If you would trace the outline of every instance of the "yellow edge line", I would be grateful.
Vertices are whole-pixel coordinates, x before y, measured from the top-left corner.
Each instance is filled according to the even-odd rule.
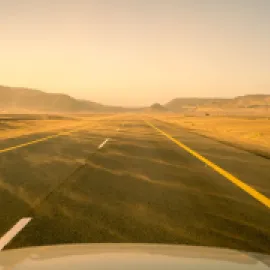
[[[149,122],[145,120],[144,121],[145,123],[162,134],[170,140],[189,153],[201,161],[206,164],[221,175],[223,176],[241,189],[246,192],[261,203],[265,205],[266,207],[270,208],[270,199],[265,196],[256,190],[228,172],[220,167],[201,155],[184,144],[174,138],[170,135],[155,126]]]
[[[17,145],[0,150],[0,154],[3,153],[9,152],[10,151],[21,148],[31,145],[39,143],[54,138],[68,134],[75,132],[82,126],[78,126],[74,129],[69,131],[65,131],[52,135],[35,140],[25,143]]]
[[[9,152],[10,151],[21,148],[38,143],[49,140],[50,139],[65,135],[78,131],[81,128],[85,127],[85,123],[83,123],[83,125],[74,126],[75,129],[69,131],[65,131],[52,135],[35,140],[25,143],[17,145],[0,150],[0,154],[3,153]],[[112,118],[116,116],[114,115],[110,115],[108,116],[102,117],[98,119],[94,119],[97,120],[103,120],[108,118]],[[86,122],[87,124],[87,121]]]

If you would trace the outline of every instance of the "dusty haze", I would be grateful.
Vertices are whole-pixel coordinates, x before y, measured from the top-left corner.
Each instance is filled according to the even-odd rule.
[[[84,98],[111,105],[132,106],[149,105],[153,102],[165,103],[176,97],[231,97],[254,93],[270,94],[270,2],[266,0],[251,1],[241,0],[215,1],[208,0],[186,1],[82,1],[63,0],[49,1],[11,0],[2,2],[0,14],[1,48],[0,52],[1,64],[0,70],[1,84],[34,88],[52,92],[64,92],[77,98]]]

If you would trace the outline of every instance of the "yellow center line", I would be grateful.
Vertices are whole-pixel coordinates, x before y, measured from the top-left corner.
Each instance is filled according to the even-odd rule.
[[[198,153],[187,146],[178,140],[177,140],[167,133],[157,127],[151,123],[145,120],[144,121],[144,122],[157,131],[163,135],[183,149],[210,167],[228,180],[250,195],[255,199],[266,206],[266,207],[270,208],[270,199],[262,194],[233,175],[212,162]]]

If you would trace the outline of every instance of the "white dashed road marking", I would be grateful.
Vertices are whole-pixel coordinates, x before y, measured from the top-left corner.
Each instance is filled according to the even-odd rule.
[[[104,140],[99,146],[98,149],[99,149],[103,148],[106,143],[110,140],[108,137],[106,140],[105,138],[105,142]]]
[[[0,252],[17,234],[33,219],[29,217],[25,218],[23,218],[18,221],[13,227],[0,238]]]

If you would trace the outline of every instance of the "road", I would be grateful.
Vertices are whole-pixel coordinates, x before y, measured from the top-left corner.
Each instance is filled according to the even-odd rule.
[[[4,249],[53,244],[110,242],[117,243],[158,243],[212,246],[259,252],[270,254],[270,222],[269,207],[258,198],[235,184],[161,133],[158,129],[164,132],[232,175],[250,187],[269,202],[270,194],[270,161],[266,159],[190,132],[184,129],[148,116],[132,116],[127,114],[101,120],[94,125],[85,126],[81,129],[46,140],[0,153],[0,238],[0,249],[2,244]],[[34,135],[24,138],[2,141],[1,150],[40,139],[41,135]]]

